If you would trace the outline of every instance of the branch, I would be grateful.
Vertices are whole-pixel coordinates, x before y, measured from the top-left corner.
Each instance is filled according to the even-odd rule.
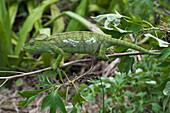
[[[7,78],[0,86],[1,88],[8,80]]]
[[[157,3],[155,1],[154,5],[158,7],[162,10],[169,15],[170,15],[170,11],[169,11],[161,6]]]
[[[53,68],[50,67],[46,68],[30,72],[27,73],[17,72],[22,74],[20,74],[6,77],[0,77],[0,79],[6,79],[5,82],[2,82],[4,83],[0,85],[0,87],[8,81],[8,80],[20,77],[31,75],[41,73],[45,71],[52,70],[52,69]],[[107,55],[109,58],[116,57],[126,56],[135,55],[142,55],[147,53],[137,52],[129,52],[127,53],[118,53]],[[64,65],[60,68],[63,68],[67,66],[73,65],[74,64],[84,62],[89,62],[92,60],[90,59],[81,59],[79,60],[72,61],[62,64]],[[4,72],[8,73],[10,72],[10,73],[14,72],[12,73],[18,73],[14,71],[1,71],[0,72]],[[150,50],[153,52],[161,52],[161,50]],[[96,61],[100,60],[96,58],[95,61]]]
[[[25,72],[12,71],[0,71],[0,73],[7,73],[16,74],[20,74]]]
[[[154,30],[158,30],[166,32],[168,32],[169,34],[170,30],[170,29],[165,27],[161,27],[157,28],[154,27],[150,28],[144,28],[141,30],[147,31]]]

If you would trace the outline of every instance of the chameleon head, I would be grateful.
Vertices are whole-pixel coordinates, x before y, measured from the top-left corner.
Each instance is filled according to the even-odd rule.
[[[24,50],[29,52],[32,53],[42,53],[49,52],[46,50],[49,50],[49,45],[47,41],[48,37],[46,34],[41,34],[39,35],[33,39],[31,39],[28,43],[23,46],[23,48]]]

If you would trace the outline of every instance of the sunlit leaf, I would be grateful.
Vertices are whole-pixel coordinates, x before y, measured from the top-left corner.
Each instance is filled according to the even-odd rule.
[[[168,104],[168,101],[170,97],[168,96],[166,96],[163,101],[163,112]]]
[[[168,81],[166,85],[164,90],[163,91],[164,95],[166,95],[170,96],[170,81]]]
[[[144,35],[152,38],[158,41],[159,42],[159,46],[162,47],[168,47],[169,45],[169,43],[162,40],[148,33],[146,34],[144,34]]]
[[[18,10],[19,3],[21,2],[15,2],[11,4],[9,8],[9,9],[10,23],[12,27],[13,24]]]
[[[113,24],[114,26],[118,26],[120,23],[120,19],[124,16],[120,15],[116,10],[116,14],[107,14],[99,15],[95,17],[90,17],[93,18],[95,21],[100,22],[105,21],[104,26],[106,29],[110,29],[110,30],[114,28],[110,28],[109,24]]]

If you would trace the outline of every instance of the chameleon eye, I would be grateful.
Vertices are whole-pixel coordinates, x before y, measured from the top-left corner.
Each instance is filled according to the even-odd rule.
[[[31,42],[30,44],[32,47],[35,43],[36,42]]]

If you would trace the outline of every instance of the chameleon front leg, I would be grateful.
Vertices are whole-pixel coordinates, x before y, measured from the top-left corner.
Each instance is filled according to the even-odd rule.
[[[100,47],[100,49],[99,49],[97,54],[97,58],[101,59],[105,61],[109,60],[110,59],[106,56],[105,52],[107,48],[106,43],[107,42],[103,42]]]
[[[61,66],[61,63],[64,58],[64,52],[61,48],[55,47],[57,48],[53,48],[52,51],[59,54],[56,60],[52,66],[53,70],[56,70],[58,66]]]

